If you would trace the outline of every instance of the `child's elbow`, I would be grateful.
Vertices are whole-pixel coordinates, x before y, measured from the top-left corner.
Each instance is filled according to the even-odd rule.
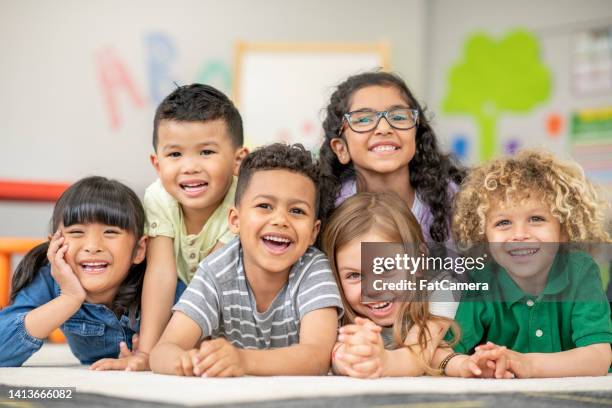
[[[610,344],[598,344],[594,346],[594,347],[599,357],[595,360],[595,364],[592,365],[593,370],[591,374],[593,376],[607,376],[610,368],[612,364],[612,349]]]
[[[159,343],[155,346],[154,346],[150,353],[149,360],[149,364],[152,372],[161,374],[165,374],[163,367],[162,361],[163,357],[163,350],[160,350],[160,345]]]

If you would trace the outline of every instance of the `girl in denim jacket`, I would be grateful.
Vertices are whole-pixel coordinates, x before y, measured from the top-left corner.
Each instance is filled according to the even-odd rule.
[[[32,249],[18,265],[12,280],[11,304],[0,312],[0,366],[21,366],[30,356],[41,348],[44,339],[57,327],[62,330],[74,355],[85,365],[103,358],[129,355],[138,330],[137,313],[145,267],[146,238],[143,234],[145,217],[142,205],[134,192],[121,183],[101,177],[88,177],[77,182],[64,192],[55,206],[51,224],[53,234],[48,241]]]

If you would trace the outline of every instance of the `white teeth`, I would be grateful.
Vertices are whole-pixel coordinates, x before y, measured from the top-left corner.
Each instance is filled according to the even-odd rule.
[[[382,309],[386,307],[391,303],[389,302],[382,302],[380,303],[372,304],[368,305],[370,308],[375,309]]]
[[[531,248],[533,249],[523,249],[511,250],[509,251],[510,255],[515,256],[522,256],[531,255],[535,254],[538,250],[539,249],[535,249]]]
[[[108,263],[102,262],[83,262],[85,263],[81,263],[81,265],[84,270],[97,271],[101,271],[105,269],[108,265]]]
[[[107,265],[107,263],[103,262],[99,262],[95,263],[84,263],[81,265],[88,267],[102,267]]]
[[[378,152],[393,151],[397,149],[397,147],[390,145],[381,145],[377,146],[372,149],[370,149],[374,152]]]
[[[264,236],[263,238],[267,240],[283,243],[289,243],[292,241],[290,240],[285,238],[274,236]]]
[[[200,188],[205,186],[207,184],[205,183],[191,183],[187,184],[183,183],[185,184],[181,184],[182,187],[186,189],[195,188]]]

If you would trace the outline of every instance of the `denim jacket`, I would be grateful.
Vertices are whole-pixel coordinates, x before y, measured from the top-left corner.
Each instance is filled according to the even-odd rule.
[[[90,364],[102,358],[117,358],[119,354],[119,343],[124,340],[131,349],[133,334],[139,331],[139,317],[132,323],[126,314],[118,318],[107,306],[100,304],[83,303],[79,310],[60,326],[74,355],[79,359],[82,364]],[[31,283],[19,291],[13,303],[0,311],[0,367],[21,366],[30,356],[41,348],[43,344],[43,340],[33,337],[27,332],[24,322],[26,314],[32,310],[47,303],[60,295],[60,287],[50,274],[50,265],[47,264],[40,269]],[[186,287],[180,280],[177,284],[176,300]]]

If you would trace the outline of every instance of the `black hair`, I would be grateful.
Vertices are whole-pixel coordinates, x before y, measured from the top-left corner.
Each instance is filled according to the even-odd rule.
[[[322,174],[320,166],[311,153],[305,149],[303,145],[298,143],[290,145],[279,143],[275,143],[258,148],[248,154],[241,164],[237,184],[235,196],[235,205],[238,206],[242,197],[252,178],[253,174],[259,171],[270,170],[286,170],[306,176],[314,183],[315,189],[315,209],[316,219],[321,219],[322,209],[321,204],[322,198],[329,190],[330,183],[329,178]]]
[[[424,203],[431,211],[433,219],[429,232],[435,242],[445,242],[449,236],[449,217],[452,206],[452,199],[449,195],[448,188],[449,183],[453,182],[459,185],[465,176],[465,169],[458,164],[453,156],[441,153],[436,136],[428,121],[425,108],[421,106],[400,77],[392,73],[377,71],[351,76],[339,85],[332,95],[326,110],[326,117],[323,123],[325,137],[320,150],[320,160],[324,171],[332,175],[333,190],[330,199],[335,199],[344,180],[357,177],[352,162],[346,165],[341,164],[330,145],[331,140],[338,137],[343,124],[343,115],[348,112],[355,92],[367,86],[389,86],[398,89],[411,107],[419,110],[419,119],[416,131],[416,152],[409,164],[410,183]]]
[[[224,93],[209,85],[195,83],[190,85],[180,86],[166,97],[160,104],[155,113],[153,127],[153,147],[157,152],[158,136],[158,129],[161,121],[168,120],[183,122],[203,122],[221,119],[225,122],[231,140],[236,148],[243,146],[243,127],[241,115],[230,99]]]
[[[137,241],[144,235],[145,212],[137,195],[128,187],[117,181],[97,176],[92,176],[80,180],[68,188],[61,196],[55,205],[50,225],[50,233],[54,233],[60,225],[67,226],[78,224],[99,223],[118,227],[132,233]],[[121,284],[112,304],[112,311],[119,316],[127,313],[134,319],[139,306],[145,267],[145,262],[132,266],[127,276]],[[48,262],[46,254],[50,243],[45,241],[28,252],[17,267],[12,279],[11,298],[11,303],[19,291],[32,282],[38,270]]]

